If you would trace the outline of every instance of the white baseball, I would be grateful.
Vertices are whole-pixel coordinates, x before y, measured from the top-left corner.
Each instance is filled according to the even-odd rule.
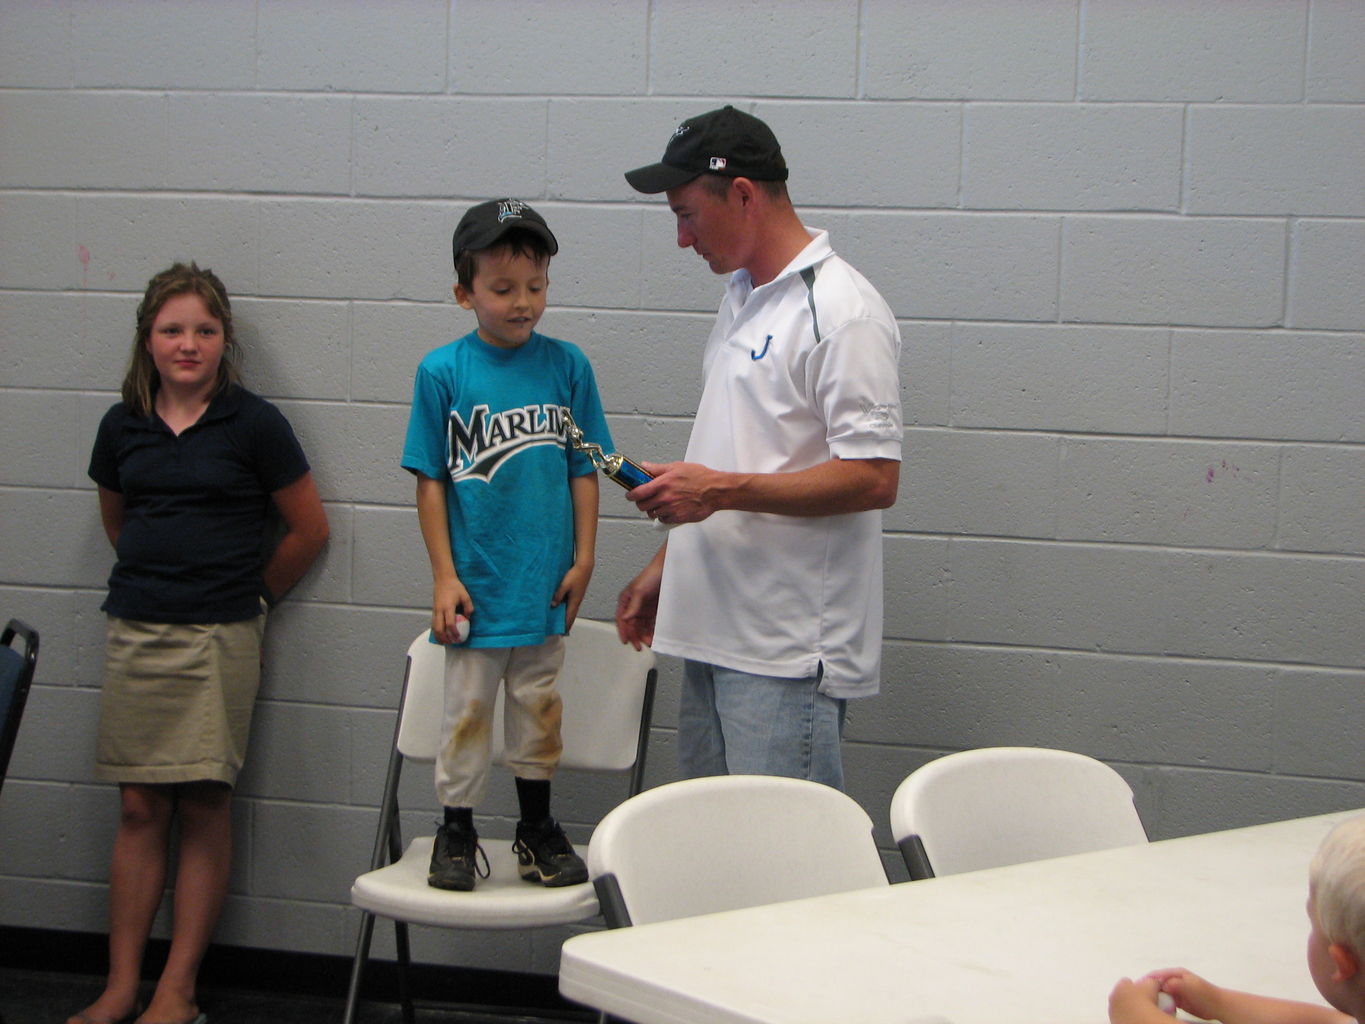
[[[1176,1014],[1176,1006],[1174,998],[1168,993],[1163,991],[1157,993],[1157,1007],[1162,1011],[1173,1016]]]
[[[457,614],[455,623],[457,643],[463,643],[468,639],[470,632],[470,621],[467,617]]]

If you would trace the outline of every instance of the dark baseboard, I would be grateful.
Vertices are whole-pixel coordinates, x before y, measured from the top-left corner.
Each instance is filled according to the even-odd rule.
[[[250,948],[215,944],[210,947],[199,972],[200,985],[205,991],[215,988],[344,999],[351,971],[351,957]],[[512,1014],[518,1011],[573,1020],[596,1020],[596,1016],[560,997],[555,976],[414,963],[409,975],[414,1002],[474,1006]],[[102,975],[107,965],[107,938],[102,934],[0,926],[0,968]],[[370,960],[363,979],[362,1000],[397,1003],[399,969],[394,961]],[[162,938],[149,941],[143,973],[149,982],[156,978],[165,959],[168,942]]]

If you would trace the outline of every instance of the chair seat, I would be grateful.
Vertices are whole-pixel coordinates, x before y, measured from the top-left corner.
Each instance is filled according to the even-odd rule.
[[[480,839],[489,861],[490,877],[478,879],[473,892],[451,892],[432,888],[427,880],[434,835],[414,838],[398,862],[357,877],[350,892],[353,905],[378,915],[424,925],[492,929],[512,929],[579,922],[599,914],[599,903],[592,883],[550,888],[521,879],[510,839]],[[587,855],[586,847],[579,849],[581,857]]]

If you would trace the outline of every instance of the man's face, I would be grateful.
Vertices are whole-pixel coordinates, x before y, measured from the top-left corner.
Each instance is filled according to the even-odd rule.
[[[747,241],[743,232],[740,205],[736,200],[733,183],[729,183],[723,196],[717,196],[699,178],[666,192],[670,208],[674,212],[677,225],[677,245],[684,248],[691,248],[706,261],[715,274],[728,274],[746,265],[748,254]]]

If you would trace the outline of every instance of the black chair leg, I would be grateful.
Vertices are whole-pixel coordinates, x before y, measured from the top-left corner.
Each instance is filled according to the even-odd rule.
[[[360,987],[365,966],[368,960],[375,920],[374,914],[362,913],[362,920],[346,1000],[343,1024],[355,1024],[359,1001]]]
[[[404,1024],[415,1024],[415,1012],[412,997],[409,974],[410,952],[408,928],[405,922],[395,921],[395,939],[399,976],[399,990]]]

